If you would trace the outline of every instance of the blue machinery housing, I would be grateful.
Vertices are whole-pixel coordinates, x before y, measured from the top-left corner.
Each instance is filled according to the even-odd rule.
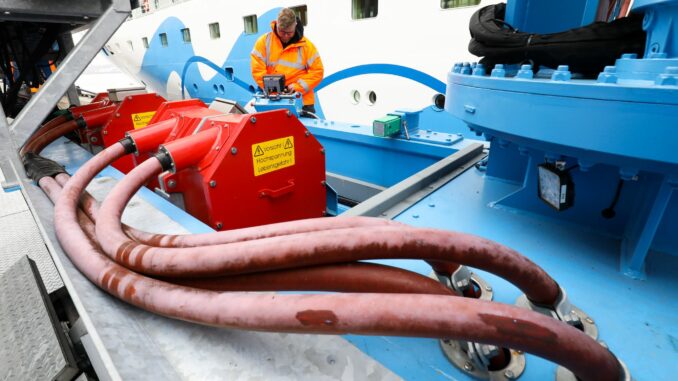
[[[612,66],[606,67],[596,80],[574,80],[566,65],[560,66],[546,78],[534,78],[532,65],[523,65],[510,78],[504,65],[497,65],[487,76],[482,65],[457,64],[449,75],[446,109],[493,142],[486,175],[523,185],[520,189],[495,203],[545,215],[555,214],[547,206],[534,197],[537,187],[537,164],[561,162],[563,166],[569,168],[576,187],[575,206],[557,214],[558,218],[620,239],[621,270],[630,277],[645,278],[644,263],[651,250],[678,255],[678,198],[672,196],[678,180],[678,115],[675,110],[678,105],[678,65],[675,30],[671,33],[671,14],[675,17],[678,3],[667,1],[642,1],[635,4],[634,11],[645,11],[644,27],[648,35],[646,57],[639,58],[634,55],[624,55]],[[601,213],[613,199],[618,185],[621,189],[614,217]]]

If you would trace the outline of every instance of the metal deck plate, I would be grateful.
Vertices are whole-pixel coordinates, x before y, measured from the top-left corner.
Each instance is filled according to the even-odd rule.
[[[53,263],[33,216],[26,203],[22,192],[18,190],[8,192],[0,189],[0,273],[4,272],[22,257],[27,255],[36,262],[47,291],[51,292],[63,286],[63,283]],[[0,181],[3,179],[0,174]]]
[[[4,380],[71,380],[73,376],[79,372],[64,340],[63,333],[58,337],[53,324],[56,320],[50,307],[46,307],[45,302],[50,300],[39,282],[39,275],[34,263],[24,256],[0,275],[0,347],[0,377]]]

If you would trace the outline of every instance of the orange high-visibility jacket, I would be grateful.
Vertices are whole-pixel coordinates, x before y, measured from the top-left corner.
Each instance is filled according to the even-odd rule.
[[[324,69],[322,62],[316,48],[306,37],[302,37],[298,42],[288,45],[284,50],[280,40],[275,32],[276,22],[271,23],[272,31],[263,35],[257,40],[251,53],[251,65],[252,75],[259,87],[263,89],[263,76],[269,74],[281,74],[285,75],[286,86],[293,86],[294,90],[303,94],[303,105],[314,104],[314,94],[313,89],[319,84],[323,77]]]

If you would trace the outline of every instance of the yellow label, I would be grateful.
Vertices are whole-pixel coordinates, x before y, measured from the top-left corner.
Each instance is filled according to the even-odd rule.
[[[282,138],[263,142],[252,145],[252,154],[254,171],[254,175],[257,176],[295,165],[294,137],[290,136]]]
[[[131,114],[132,121],[134,126],[134,129],[139,129],[144,127],[148,125],[149,122],[154,115],[156,111],[151,111],[149,112],[145,112],[141,113]]]

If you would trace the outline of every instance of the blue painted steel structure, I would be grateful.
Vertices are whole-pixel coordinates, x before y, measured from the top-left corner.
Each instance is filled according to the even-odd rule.
[[[670,20],[678,14],[678,1],[645,1],[636,3],[634,10],[646,12],[644,27],[648,33],[648,50],[644,58],[639,59],[632,55],[624,55],[612,66],[606,67],[597,80],[572,80],[568,67],[564,65],[552,72],[550,79],[533,79],[531,65],[523,65],[515,76],[508,77],[503,66],[498,65],[486,77],[478,64],[469,76],[470,68],[458,63],[449,75],[446,109],[493,142],[487,171],[487,175],[523,185],[516,192],[494,202],[494,206],[520,209],[571,222],[616,237],[621,241],[622,271],[632,277],[644,278],[644,262],[651,250],[678,254],[678,199],[672,192],[678,185],[678,107],[678,61],[675,43],[678,34]],[[563,212],[553,211],[536,197],[537,164],[557,161],[565,161],[565,167],[572,167],[571,173],[576,187],[575,207]],[[624,184],[614,218],[608,220],[599,213],[611,203],[619,178]]]
[[[371,126],[346,123],[303,117],[299,118],[302,122],[324,147],[326,155],[326,167],[329,172],[385,187],[392,186],[405,178],[467,146],[470,142],[465,140],[462,134],[449,131],[449,124],[447,129],[438,127],[436,131],[429,129],[420,128],[422,116],[427,126],[440,126],[434,120],[444,123],[452,118],[431,106],[421,110],[397,110],[393,112],[407,122],[407,133],[403,128],[400,134],[394,137],[381,137],[373,136]],[[292,98],[288,97],[276,99],[257,94],[253,104],[258,112],[280,109],[287,109],[290,113],[300,116],[302,103],[300,98]]]

